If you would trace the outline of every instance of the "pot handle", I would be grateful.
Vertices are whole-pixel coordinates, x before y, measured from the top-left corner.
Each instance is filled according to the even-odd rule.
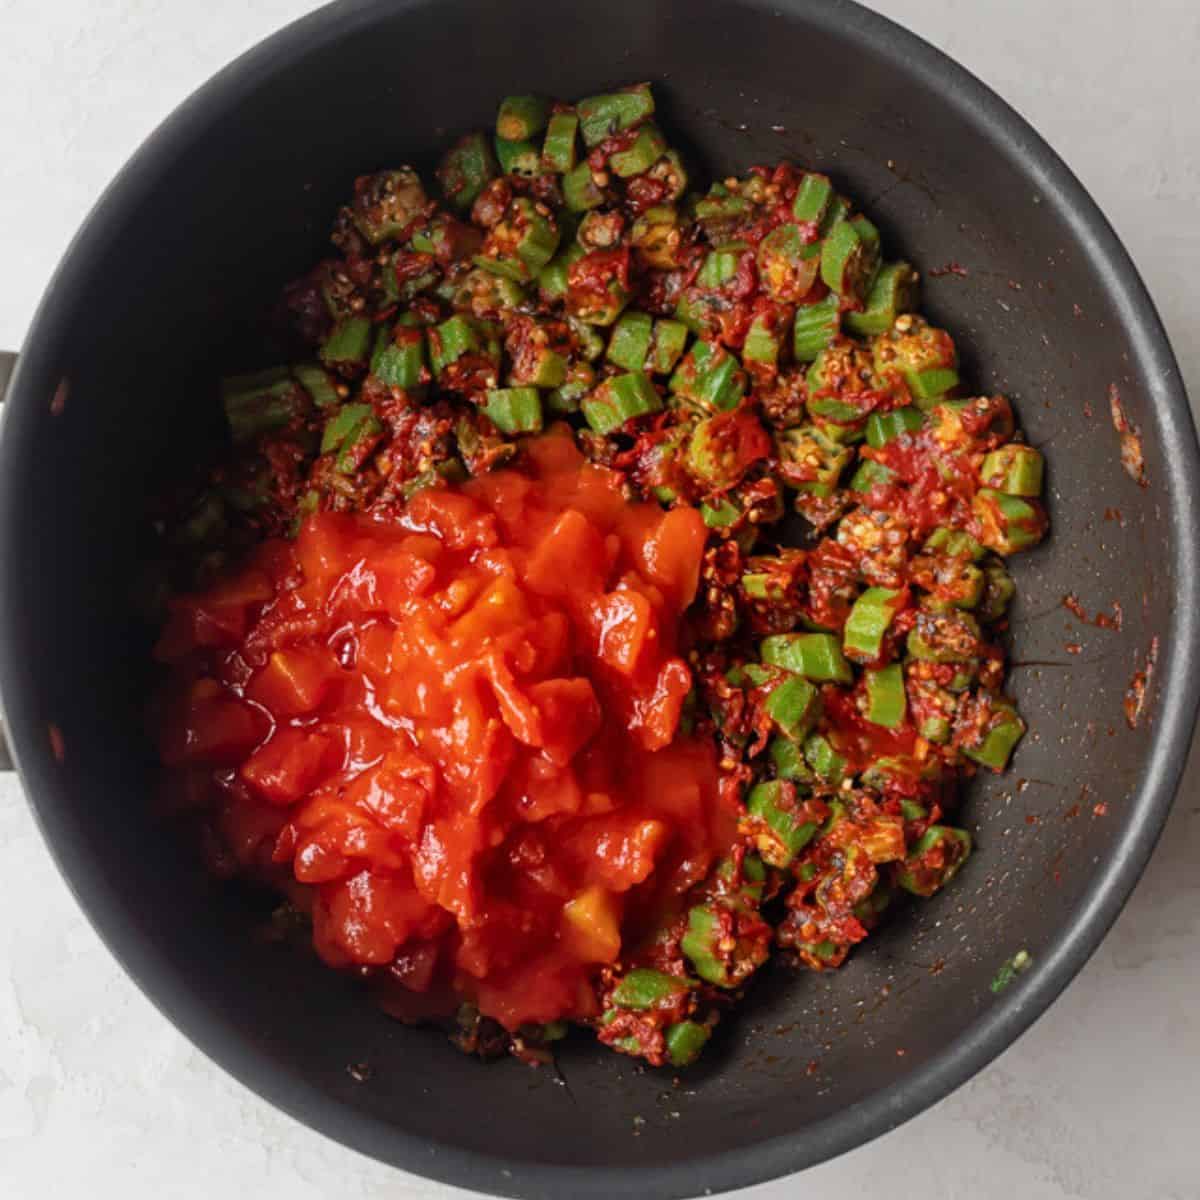
[[[0,402],[5,398],[9,382],[15,369],[18,354],[0,350]],[[0,720],[0,771],[14,771],[14,764],[8,749],[6,733]]]

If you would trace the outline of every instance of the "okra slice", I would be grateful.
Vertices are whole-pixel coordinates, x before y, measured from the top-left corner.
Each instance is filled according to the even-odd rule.
[[[980,476],[985,486],[1010,496],[1035,497],[1041,495],[1043,478],[1044,460],[1040,452],[1024,444],[1012,443],[993,450],[985,456],[980,468]]]
[[[903,722],[906,714],[907,702],[902,668],[899,663],[893,663],[881,668],[867,669],[864,673],[866,702],[863,714],[868,721],[887,728],[898,728]]]
[[[924,414],[920,409],[906,406],[883,413],[874,412],[868,416],[865,427],[866,442],[872,447],[878,449],[901,435],[918,431],[924,423]]]
[[[539,147],[531,140],[507,140],[498,136],[494,140],[496,159],[503,174],[531,177],[539,173],[541,166],[541,153]]]
[[[972,760],[997,772],[1004,770],[1015,746],[1026,731],[1026,726],[1013,705],[1005,701],[991,703],[989,717],[980,742],[974,746],[963,744],[963,753]]]
[[[797,362],[812,362],[837,337],[840,327],[840,303],[837,295],[833,293],[816,303],[797,308],[793,323],[793,354]]]
[[[549,118],[542,148],[541,159],[543,168],[559,174],[565,174],[574,168],[577,160],[576,141],[579,123],[578,115],[573,110],[553,113]]]
[[[401,238],[424,214],[428,198],[416,172],[410,166],[361,177],[355,181],[352,215],[355,226],[371,245],[377,245],[386,240]]]
[[[425,340],[422,329],[397,325],[391,332],[384,328],[379,329],[370,367],[371,374],[388,386],[409,389],[417,387],[426,379],[424,346]]]
[[[978,490],[972,500],[972,510],[981,531],[980,539],[984,545],[1002,555],[1007,556],[1037,544],[1046,533],[1047,523],[1045,512],[1036,500],[1006,494],[987,487]]]
[[[649,84],[642,83],[617,92],[597,95],[579,101],[576,107],[585,144],[590,149],[611,136],[635,125],[653,115],[655,107]]]
[[[821,242],[808,241],[799,225],[785,224],[775,228],[760,242],[757,254],[757,262],[761,286],[774,300],[791,303],[798,302],[807,295],[816,279],[822,262]]]
[[[763,640],[760,647],[760,655],[764,663],[797,673],[812,681],[848,683],[852,681],[852,672],[835,634],[812,632],[774,635]]]
[[[501,432],[512,435],[540,432],[543,426],[543,414],[541,397],[537,387],[513,387],[488,390],[482,409]]]
[[[821,276],[831,291],[861,302],[874,280],[879,264],[879,235],[874,225],[863,216],[838,222],[827,235],[822,245],[820,263]]]
[[[746,390],[747,379],[735,356],[720,345],[698,340],[684,357],[670,379],[669,388],[673,394],[707,411],[725,411],[736,408]]]
[[[885,264],[879,271],[868,293],[863,309],[849,311],[844,315],[847,330],[859,336],[881,335],[892,327],[898,315],[909,312],[915,307],[919,277],[911,265],[905,262]]]
[[[324,364],[342,374],[352,374],[366,367],[372,343],[372,328],[370,318],[358,316],[338,321],[320,347],[319,356]]]
[[[534,95],[518,95],[504,98],[499,107],[496,123],[496,136],[511,142],[527,140],[546,128],[551,105],[545,98]]]
[[[760,782],[751,789],[746,801],[748,817],[743,823],[744,833],[753,840],[756,849],[767,864],[785,869],[817,833],[817,823],[798,811],[796,789],[792,782],[781,780]]]
[[[896,875],[896,883],[905,890],[922,897],[932,896],[953,878],[971,852],[972,840],[968,831],[934,824],[928,828],[906,857]]]
[[[641,371],[645,366],[653,335],[653,318],[644,312],[624,312],[614,326],[605,355],[608,360],[628,371]]]
[[[609,157],[608,164],[614,174],[621,178],[629,178],[647,172],[667,152],[667,143],[657,128],[649,123],[639,130],[633,142],[627,149],[615,152]]]
[[[606,379],[582,404],[582,411],[590,427],[599,434],[608,434],[619,429],[632,419],[662,410],[662,401],[650,380],[643,372],[630,372]]]
[[[857,598],[846,621],[843,632],[843,650],[847,657],[860,662],[873,662],[882,655],[884,638],[896,614],[904,602],[904,591],[880,587],[869,587]]]
[[[638,1010],[648,1010],[676,1001],[695,986],[691,980],[649,968],[635,968],[627,973],[616,986],[610,996],[612,1003],[620,1007]]]
[[[672,1024],[667,1029],[665,1035],[667,1057],[672,1066],[681,1068],[692,1064],[698,1057],[711,1034],[709,1026],[693,1021],[685,1021]]]

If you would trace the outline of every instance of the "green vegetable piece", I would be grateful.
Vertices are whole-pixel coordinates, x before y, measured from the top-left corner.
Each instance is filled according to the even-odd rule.
[[[701,503],[700,510],[703,522],[708,528],[727,528],[735,524],[741,515],[741,509],[731,500],[727,497],[723,497],[715,505],[707,501]]]
[[[223,405],[233,441],[237,444],[243,444],[270,430],[284,427],[303,412],[305,407],[304,395],[296,381],[284,375],[281,379],[275,371],[254,376],[233,377],[222,382]],[[255,383],[255,377],[263,382]]]
[[[843,649],[848,656],[861,662],[875,661],[882,655],[884,637],[903,598],[902,591],[879,587],[869,587],[857,598],[845,623],[843,634]]]
[[[819,272],[822,251],[820,242],[807,242],[799,225],[785,224],[775,228],[760,242],[757,255],[759,277],[762,289],[776,301],[794,303],[804,298],[810,290]]]
[[[322,362],[327,366],[343,372],[366,366],[371,345],[372,329],[369,317],[351,317],[338,322],[322,344],[319,353]]]
[[[746,378],[735,357],[724,348],[705,341],[697,341],[680,363],[669,381],[669,389],[673,393],[708,411],[727,411],[736,408],[746,390]]]
[[[461,211],[468,210],[485,186],[496,177],[498,170],[491,146],[483,133],[475,132],[460,138],[442,159],[435,173],[444,193],[452,205]]]
[[[570,265],[585,254],[585,249],[576,242],[572,242],[538,272],[537,281],[540,294],[545,300],[550,301],[562,299],[568,291],[568,274]]]
[[[591,168],[585,159],[564,174],[562,183],[564,200],[568,209],[573,212],[584,212],[604,204],[605,196],[593,179]]]
[[[530,177],[537,175],[541,166],[541,155],[538,147],[534,142],[526,140],[506,140],[498,136],[494,140],[496,157],[502,174]]]
[[[878,449],[903,434],[915,432],[921,428],[924,422],[924,414],[916,407],[904,407],[884,413],[873,412],[868,416],[865,428],[867,444]]]
[[[687,930],[680,942],[680,948],[702,980],[723,988],[737,988],[767,957],[766,941],[750,941],[739,938],[732,950],[724,943],[728,935],[727,916],[729,902],[715,901],[695,906],[689,912]],[[745,900],[739,899],[731,906],[735,909],[744,908]]]
[[[827,176],[816,173],[808,173],[803,178],[797,191],[793,204],[793,215],[797,221],[821,224],[829,210],[834,195],[833,184]]]
[[[339,403],[340,399],[334,382],[323,368],[317,364],[298,364],[292,368],[292,373],[317,406],[322,408],[331,407]]]
[[[878,373],[898,372],[921,409],[930,409],[940,403],[945,395],[958,386],[957,357],[953,341],[945,331],[931,326],[920,316],[904,314],[897,318],[891,329],[873,339],[874,366]]]
[[[993,709],[993,714],[980,745],[972,747],[963,745],[963,753],[970,759],[997,772],[1004,770],[1015,746],[1026,731],[1026,724],[1011,704],[998,702]]]
[[[543,426],[542,402],[537,387],[514,387],[501,389],[494,389],[487,392],[483,410],[501,432],[512,435],[539,432]]]
[[[343,405],[333,414],[325,424],[320,445],[320,453],[327,454],[339,449],[350,435],[362,422],[364,417],[372,415],[374,410],[370,404],[361,403]]]
[[[558,112],[550,115],[542,148],[542,164],[545,169],[562,175],[574,169],[577,160],[576,143],[579,122],[577,114],[573,112]]]
[[[909,373],[907,380],[910,390],[919,406],[928,408],[939,402],[946,394],[952,391],[958,386],[960,379],[957,371],[949,368],[937,368]]]
[[[853,457],[853,451],[842,447],[821,428],[814,424],[789,430],[777,435],[776,440],[783,482],[803,494],[824,497],[831,495],[846,467]]]
[[[382,327],[377,336],[375,349],[371,361],[371,373],[387,386],[408,389],[417,387],[422,382],[424,375],[424,336],[420,330],[398,326],[392,334]]]
[[[923,550],[939,553],[952,557],[966,557],[977,562],[985,553],[985,548],[971,536],[963,531],[938,526],[929,536],[923,546]]]
[[[371,410],[366,414],[362,415],[347,434],[336,457],[335,468],[340,474],[354,474],[362,465],[365,446],[383,432],[383,426]]]
[[[929,827],[909,853],[896,876],[896,883],[902,888],[918,896],[929,897],[950,881],[962,866],[972,849],[972,839],[967,831],[939,825]]]
[[[500,103],[496,124],[497,137],[510,141],[518,141],[531,138],[546,127],[550,106],[546,99],[533,95],[508,96]]]
[[[818,718],[821,708],[820,695],[817,689],[803,677],[796,675],[779,684],[771,690],[764,703],[764,708],[780,732],[785,736],[797,741],[801,740]]]
[[[837,294],[831,294],[817,303],[801,307],[796,310],[793,327],[793,355],[798,363],[810,362],[817,358],[821,351],[831,343],[838,334],[840,325],[840,306]]]
[[[1015,593],[1015,584],[1005,568],[998,564],[989,564],[983,570],[983,588],[977,612],[978,618],[985,622],[994,622],[1003,617]]]
[[[779,778],[799,783],[809,783],[812,779],[812,773],[804,757],[803,745],[786,737],[778,736],[772,738],[767,747],[767,754]]]
[[[843,220],[833,227],[822,245],[821,258],[821,276],[832,292],[859,300],[865,296],[875,276],[879,262],[879,239],[877,229],[865,218],[860,217],[850,220]]]
[[[1046,530],[1046,516],[1036,501],[1017,496],[1013,496],[985,487],[978,490],[972,501],[972,509],[982,530],[981,540],[986,547],[1006,556],[1031,546],[1040,541]]]
[[[845,316],[845,324],[850,332],[863,337],[885,333],[893,324],[898,314],[912,311],[916,303],[918,275],[907,262],[896,262],[884,266],[879,272],[866,298],[865,305],[861,310],[849,310]]]
[[[554,220],[540,212],[537,205],[527,197],[520,196],[513,200],[503,219],[485,241],[483,252],[473,258],[476,265],[484,269],[522,282],[534,276],[552,259],[560,241],[560,232]]]
[[[351,210],[353,222],[360,233],[374,246],[386,240],[397,238],[404,234],[423,213],[428,201],[418,175],[411,168],[403,167],[396,170],[385,171],[356,180],[354,200]]]
[[[895,472],[884,465],[874,461],[865,459],[860,462],[848,484],[849,490],[862,493],[869,493],[874,487],[890,484],[895,478]]]
[[[899,663],[893,663],[882,668],[865,670],[866,700],[865,716],[868,721],[887,728],[897,728],[902,724],[906,713],[906,695],[902,668]]]
[[[632,145],[627,149],[613,153],[609,159],[609,166],[618,177],[628,178],[645,173],[660,159],[667,149],[667,144],[658,129],[651,124],[640,129]]]
[[[623,977],[611,994],[611,1001],[619,1007],[641,1010],[653,1009],[664,1003],[673,1001],[691,989],[692,983],[686,979],[649,968],[635,968]]]
[[[631,127],[653,115],[655,108],[649,84],[640,84],[618,92],[593,96],[580,101],[576,107],[584,140],[588,148],[593,148],[608,137]]]
[[[737,191],[732,191],[722,183],[716,183],[711,186],[708,193],[695,203],[694,210],[697,221],[704,227],[711,240],[719,228],[735,224],[750,212],[750,201]]]
[[[760,314],[752,321],[743,345],[742,356],[745,363],[754,365],[769,376],[777,373],[782,347],[781,339],[768,315]]]
[[[692,1021],[685,1021],[672,1024],[666,1029],[665,1038],[667,1058],[671,1065],[680,1068],[690,1065],[697,1059],[710,1036],[710,1030],[708,1026]]]
[[[435,327],[430,334],[430,351],[431,365],[435,375],[440,375],[445,368],[467,354],[482,352],[482,346],[477,330],[469,319],[460,315],[455,315]]]
[[[814,773],[831,785],[839,785],[845,776],[847,764],[846,759],[836,751],[827,737],[821,734],[813,734],[805,741],[804,752],[805,760]]]
[[[852,681],[852,672],[836,636],[830,633],[793,633],[770,636],[762,641],[760,648],[760,655],[764,663],[795,672],[813,681],[848,683]]]
[[[662,401],[647,375],[636,371],[606,379],[581,406],[590,427],[599,434],[608,434],[622,427],[630,420],[662,410]]]
[[[794,800],[794,785],[788,782],[776,780],[759,783],[752,788],[747,798],[747,809],[750,815],[763,823],[770,832],[755,835],[755,845],[767,864],[780,868],[786,868],[817,833],[816,822],[802,820],[791,805]]]
[[[608,360],[629,371],[640,371],[644,368],[652,339],[653,319],[648,313],[626,311],[621,315],[614,327],[608,345],[606,355]]]
[[[740,251],[726,249],[709,251],[696,278],[696,286],[713,291],[718,291],[735,277],[741,255]]]
[[[1008,495],[1024,497],[1035,497],[1041,494],[1042,488],[1044,461],[1040,452],[1023,444],[1011,443],[993,450],[985,456],[980,469],[980,476],[985,485]]]
[[[920,660],[941,663],[968,663],[977,657],[979,650],[980,631],[978,623],[970,614],[954,610],[940,611],[922,609],[918,614],[916,623],[907,636],[906,647],[909,656]]]
[[[670,374],[678,363],[684,352],[689,334],[688,327],[681,322],[667,318],[659,318],[654,322],[652,343],[650,351],[650,370],[656,374]]]

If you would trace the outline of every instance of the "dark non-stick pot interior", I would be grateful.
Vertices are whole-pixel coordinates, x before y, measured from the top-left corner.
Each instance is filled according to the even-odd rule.
[[[1114,912],[1152,844],[1192,721],[1195,528],[1186,490],[1195,486],[1195,440],[1159,326],[1118,246],[1054,158],[973,81],[883,22],[845,4],[611,0],[603,5],[443,1],[343,6],[302,23],[233,68],[171,121],[106,198],[56,280],[25,353],[0,447],[0,535],[8,566],[0,588],[4,694],[27,782],[52,845],[92,919],[151,995],[208,1051],[268,1096],[337,1137],[410,1168],[482,1188],[536,1196],[693,1195],[815,1162],[901,1120],[986,1062],[1066,981]],[[679,1083],[579,1041],[566,1044],[558,1071],[466,1060],[434,1033],[404,1029],[375,1012],[353,983],[255,937],[240,898],[210,882],[148,812],[153,773],[141,730],[146,644],[130,614],[139,516],[164,477],[183,470],[218,423],[211,383],[223,369],[255,366],[253,323],[279,286],[322,254],[331,216],[358,173],[409,160],[427,168],[451,136],[488,123],[497,97],[525,89],[572,97],[640,78],[654,80],[664,122],[702,173],[722,175],[785,157],[829,171],[881,225],[887,246],[924,267],[927,310],[959,339],[969,381],[1013,395],[1030,441],[1047,453],[1053,538],[1017,561],[1012,685],[1031,727],[1009,775],[976,780],[964,808],[979,852],[944,895],[904,910],[838,973],[769,972],[708,1057]],[[1147,487],[1123,472],[1108,404],[1114,386],[1143,439]],[[1124,693],[1157,644],[1158,658],[1138,728],[1126,724]],[[1025,948],[1034,966],[1001,994],[990,987],[1005,959]],[[1120,631],[1083,624],[1061,605],[1069,592],[1088,612],[1123,613]],[[48,724],[61,728],[66,757],[53,756]],[[346,1073],[357,1062],[373,1067],[365,1082]],[[610,1172],[641,1168],[637,1183]]]

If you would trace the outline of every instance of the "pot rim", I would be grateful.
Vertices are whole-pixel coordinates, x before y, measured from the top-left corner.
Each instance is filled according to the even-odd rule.
[[[1166,432],[1163,467],[1178,556],[1173,575],[1178,592],[1168,635],[1173,652],[1162,663],[1150,757],[1124,828],[1073,917],[1039,957],[1037,970],[1013,983],[959,1038],[897,1083],[792,1134],[664,1167],[565,1167],[486,1155],[408,1134],[380,1119],[351,1109],[291,1075],[261,1049],[234,1036],[139,939],[137,928],[117,914],[104,880],[78,846],[54,835],[56,820],[38,798],[40,781],[32,753],[22,776],[36,820],[62,876],[100,938],[143,993],[198,1049],[241,1083],[310,1128],[381,1161],[447,1183],[500,1195],[605,1200],[625,1193],[666,1200],[745,1187],[814,1166],[889,1131],[948,1095],[1011,1045],[1067,986],[1103,939],[1139,879],[1163,828],[1187,758],[1200,692],[1200,508],[1190,502],[1200,491],[1200,449],[1180,371],[1154,305],[1132,261],[1105,217],[1069,168],[1026,121],[976,77],[920,37],[849,0],[770,0],[775,13],[796,16],[901,63],[910,76],[990,136],[1000,152],[1020,161],[1042,198],[1064,218],[1102,279],[1150,383],[1146,400],[1160,413]],[[190,139],[284,61],[425,0],[341,0],[293,22],[241,55],[185,100],[145,141],[101,196],[65,253],[34,316],[22,359],[36,358],[42,330],[57,323],[78,279],[87,276],[105,231],[152,189],[180,139]],[[0,689],[6,695],[15,758],[45,730],[14,682],[15,646],[0,654]],[[6,461],[0,475],[0,556],[11,563],[12,524],[17,518],[14,462]],[[35,400],[22,397],[22,380],[36,374],[29,362],[19,362],[10,390],[8,413]],[[10,624],[11,604],[0,594],[0,638]],[[742,0],[765,8],[765,0]]]

